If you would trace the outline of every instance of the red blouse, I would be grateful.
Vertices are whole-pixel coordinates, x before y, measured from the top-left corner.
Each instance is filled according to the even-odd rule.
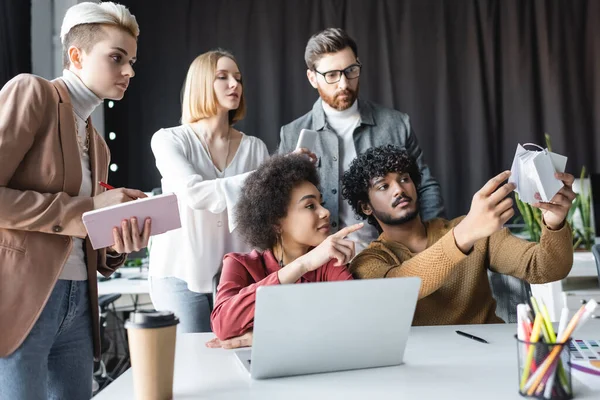
[[[255,250],[250,253],[228,253],[223,260],[223,266],[215,304],[211,316],[211,323],[213,331],[219,339],[224,340],[241,335],[253,328],[256,290],[259,286],[280,284],[277,272],[280,268],[278,262],[270,250],[259,252]],[[304,283],[349,280],[354,279],[346,267],[334,267],[336,259],[332,259],[326,264],[313,271],[304,274],[296,283]]]

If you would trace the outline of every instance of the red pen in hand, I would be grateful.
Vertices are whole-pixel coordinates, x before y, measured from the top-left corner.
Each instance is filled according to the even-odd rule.
[[[101,181],[97,182],[103,187],[107,189],[108,190],[116,189],[114,187],[108,184]]]

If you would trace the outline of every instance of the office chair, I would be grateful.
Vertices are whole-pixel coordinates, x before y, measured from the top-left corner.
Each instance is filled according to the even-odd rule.
[[[212,295],[211,308],[211,312],[214,308],[214,305],[216,301],[217,291],[220,280],[220,278],[222,270],[222,261],[221,264],[218,270],[214,276],[213,275],[212,284]]]
[[[511,276],[498,273],[488,270],[488,278],[494,299],[496,300],[496,315],[501,318],[507,323],[517,323],[516,309],[518,304],[523,303],[528,303],[529,299],[532,295],[530,284],[524,280]]]
[[[116,314],[114,308],[114,302],[122,296],[119,293],[100,295],[98,299],[99,308],[100,326],[101,355],[99,361],[94,362],[93,385],[93,393],[95,394],[103,389],[129,367],[129,353],[126,347],[126,342],[122,324],[117,324],[118,333],[117,331],[112,339],[107,331],[107,318],[109,313]],[[121,342],[125,344],[123,349],[119,349],[119,340],[116,335],[122,334]],[[112,312],[110,309],[111,305],[113,308]]]
[[[592,252],[594,256],[598,275],[599,285],[600,283],[600,244],[596,244],[592,246]]]

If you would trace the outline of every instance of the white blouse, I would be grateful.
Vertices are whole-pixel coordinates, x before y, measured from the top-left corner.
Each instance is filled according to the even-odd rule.
[[[202,293],[212,293],[212,279],[220,267],[224,254],[231,252],[249,252],[250,248],[235,231],[234,207],[239,196],[242,184],[249,173],[255,169],[269,157],[266,145],[258,138],[242,134],[242,138],[238,149],[230,163],[222,172],[215,167],[196,134],[188,124],[177,127],[162,129],[155,133],[151,141],[151,147],[156,160],[156,165],[162,177],[161,181],[163,193],[174,192],[178,198],[182,228],[152,237],[150,245],[149,274],[155,277],[175,277],[187,282],[189,290]]]

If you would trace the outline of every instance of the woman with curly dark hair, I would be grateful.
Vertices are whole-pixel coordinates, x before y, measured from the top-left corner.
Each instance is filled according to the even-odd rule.
[[[355,224],[329,236],[329,211],[321,205],[322,197],[318,189],[319,179],[315,166],[307,157],[301,155],[273,156],[248,177],[242,189],[242,194],[237,204],[236,214],[238,222],[238,231],[250,245],[259,249],[246,254],[230,253],[224,257],[222,274],[214,309],[211,316],[212,328],[218,338],[223,340],[242,335],[253,329],[255,293],[258,286],[312,282],[348,280],[353,279],[345,265],[354,257],[354,242],[343,237],[361,228],[363,224]]]

